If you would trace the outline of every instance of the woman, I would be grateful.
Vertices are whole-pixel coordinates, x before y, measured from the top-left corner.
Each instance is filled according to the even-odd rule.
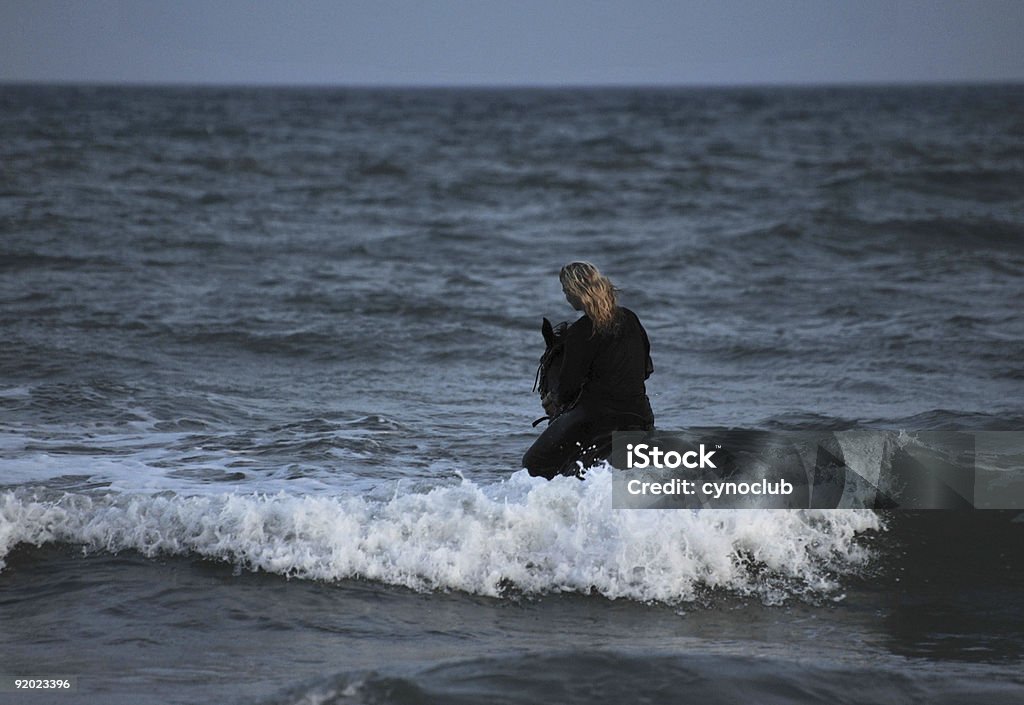
[[[584,314],[566,330],[562,366],[557,372],[556,396],[543,401],[554,418],[524,456],[523,463],[531,475],[550,479],[559,474],[580,475],[585,464],[606,453],[612,432],[623,430],[652,430],[654,419],[644,383],[653,370],[648,337],[636,314],[617,304],[616,288],[590,262],[572,262],[562,268],[559,276],[566,299],[574,309]]]

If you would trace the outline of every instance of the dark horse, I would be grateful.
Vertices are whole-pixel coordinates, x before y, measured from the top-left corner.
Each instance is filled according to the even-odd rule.
[[[544,317],[541,329],[546,348],[540,358],[533,390],[539,393],[546,415],[533,421],[533,427],[546,420],[550,423],[563,413],[567,412],[575,406],[575,400],[562,408],[557,404],[559,373],[564,355],[564,343],[568,322],[563,322],[553,326],[548,319]],[[610,433],[598,435],[571,457],[561,469],[559,474],[581,477],[586,469],[608,458],[612,451],[612,438]]]
[[[545,350],[540,358],[533,388],[541,397],[542,405],[547,415],[539,418],[533,422],[533,427],[545,420],[552,420],[561,411],[550,400],[557,398],[558,390],[558,374],[564,355],[564,337],[568,326],[568,322],[562,322],[555,326],[545,317],[542,323],[541,331],[546,345]]]

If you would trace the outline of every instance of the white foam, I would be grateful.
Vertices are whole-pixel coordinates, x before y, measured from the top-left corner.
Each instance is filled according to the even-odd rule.
[[[863,531],[881,528],[877,515],[867,510],[799,511],[771,510],[612,510],[611,471],[598,467],[582,482],[567,477],[548,482],[520,472],[495,485],[481,486],[469,480],[419,493],[398,486],[390,500],[359,496],[222,494],[196,496],[123,494],[98,497],[67,495],[53,502],[9,492],[0,494],[0,560],[18,543],[68,542],[107,551],[136,550],[148,556],[163,554],[197,554],[283,575],[322,580],[365,578],[417,589],[452,589],[492,596],[504,596],[510,587],[528,593],[572,591],[638,600],[674,602],[692,600],[702,587],[719,588],[777,603],[798,592],[826,594],[839,588],[836,576],[854,570],[869,554],[854,538]]]

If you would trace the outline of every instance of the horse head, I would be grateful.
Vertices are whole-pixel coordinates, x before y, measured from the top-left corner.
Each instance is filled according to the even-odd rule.
[[[533,388],[540,396],[543,401],[548,395],[557,397],[558,373],[564,353],[564,341],[568,323],[562,322],[554,327],[547,318],[543,318],[541,329],[542,335],[545,342],[545,349],[540,358]],[[537,420],[534,425],[550,417],[546,416]]]

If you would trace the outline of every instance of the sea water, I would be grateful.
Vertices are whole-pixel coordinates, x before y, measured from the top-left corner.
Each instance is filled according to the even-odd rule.
[[[710,426],[788,431],[851,429],[1009,431],[1024,429],[1024,90],[1019,86],[760,89],[422,90],[143,88],[3,86],[0,103],[0,676],[75,676],[76,693],[34,693],[33,702],[157,703],[440,702],[1008,702],[1024,699],[1021,512],[717,511],[612,509],[612,469],[594,468],[585,479],[531,479],[519,466],[541,409],[530,389],[541,348],[540,318],[571,319],[556,276],[563,262],[588,258],[608,273],[649,331],[656,370],[647,385],[660,430]],[[1013,455],[988,460],[1019,471]]]

